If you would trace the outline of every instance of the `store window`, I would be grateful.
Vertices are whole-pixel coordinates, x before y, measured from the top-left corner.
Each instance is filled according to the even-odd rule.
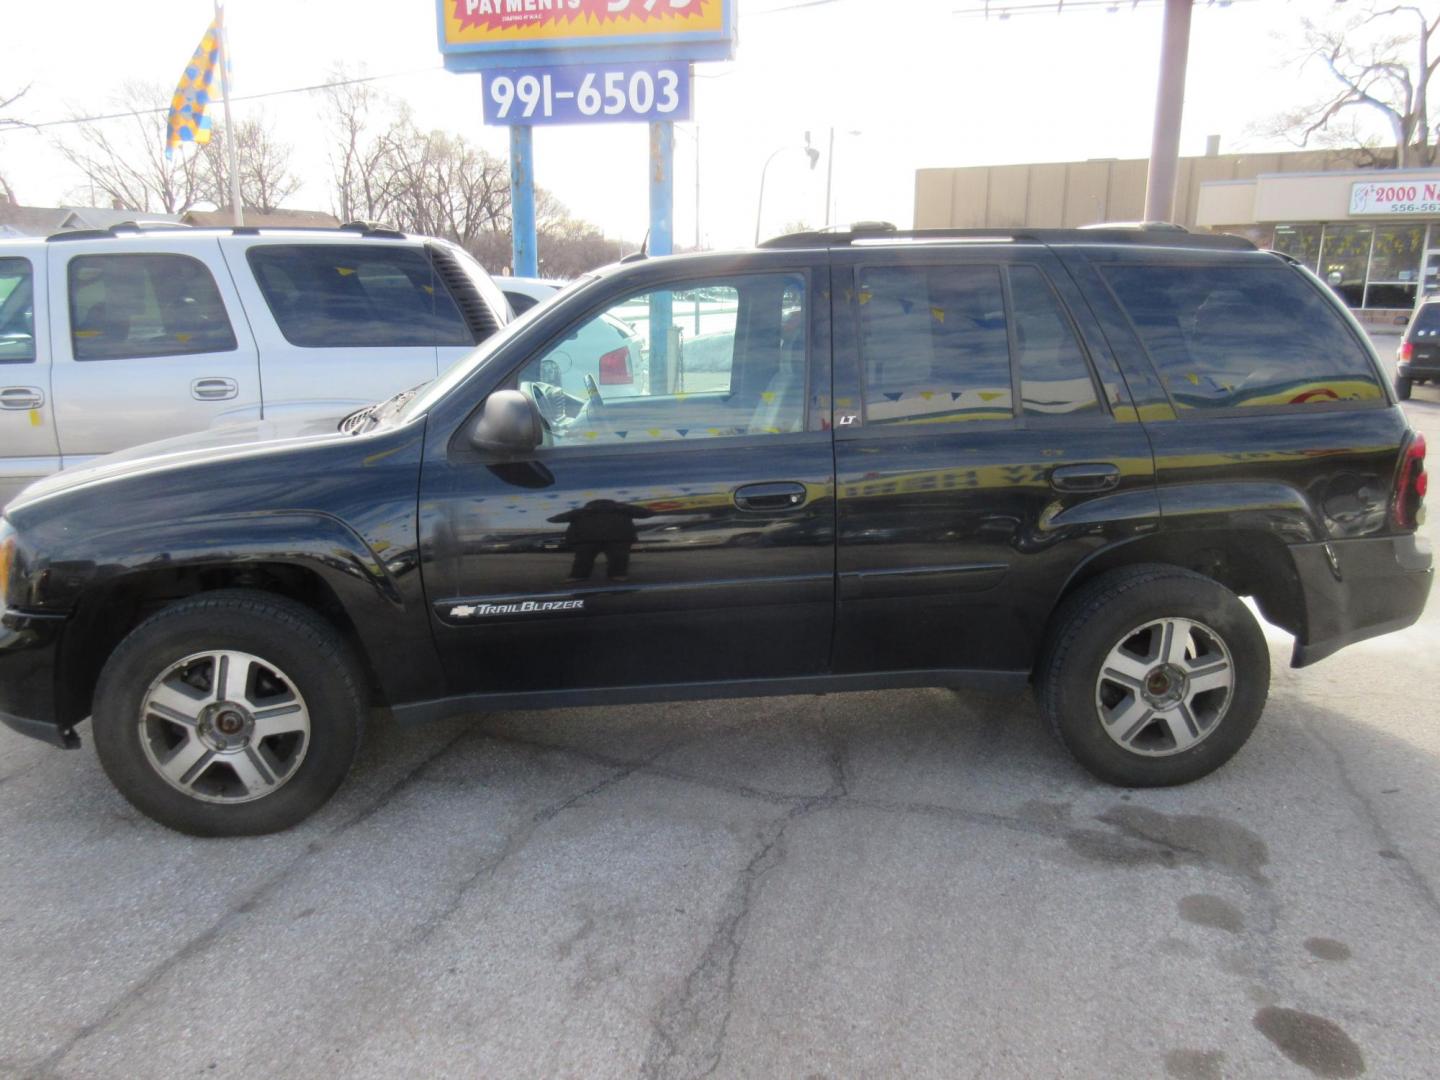
[[[1376,227],[1365,306],[1371,308],[1409,308],[1415,303],[1426,226],[1415,224]]]
[[[1361,307],[1364,303],[1365,286],[1374,230],[1370,225],[1326,225],[1324,230],[1318,275],[1328,284],[1352,307]]]
[[[1319,225],[1276,225],[1273,242],[1273,249],[1296,259],[1312,271],[1317,271],[1323,227]]]

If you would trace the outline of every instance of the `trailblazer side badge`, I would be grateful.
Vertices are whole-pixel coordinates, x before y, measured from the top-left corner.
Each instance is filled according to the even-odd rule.
[[[479,603],[455,605],[448,610],[447,617],[456,620],[469,620],[495,616],[533,614],[577,610],[583,610],[585,606],[585,599],[574,599],[561,601],[526,601],[508,604]]]

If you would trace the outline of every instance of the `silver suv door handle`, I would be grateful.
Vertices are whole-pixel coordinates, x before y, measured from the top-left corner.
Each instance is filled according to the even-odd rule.
[[[238,394],[238,383],[234,379],[219,377],[208,377],[193,380],[190,387],[192,397],[199,400],[226,400],[236,398]]]
[[[0,389],[0,408],[11,410],[25,410],[38,408],[43,406],[45,399],[43,391],[34,387],[17,386]]]

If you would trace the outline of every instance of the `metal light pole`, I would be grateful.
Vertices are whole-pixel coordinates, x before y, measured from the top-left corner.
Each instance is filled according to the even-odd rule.
[[[1149,221],[1169,221],[1173,219],[1178,168],[1179,146],[1192,9],[1192,0],[1165,0],[1162,46],[1151,153],[1148,168],[1144,218]]]
[[[773,151],[767,159],[762,169],[757,209],[755,244],[759,246],[761,239],[763,205],[768,169],[776,157],[785,151],[795,148],[790,145],[784,145]],[[803,148],[810,161],[812,172],[818,163],[820,152],[811,146],[811,136],[808,130],[805,134],[805,143]]]

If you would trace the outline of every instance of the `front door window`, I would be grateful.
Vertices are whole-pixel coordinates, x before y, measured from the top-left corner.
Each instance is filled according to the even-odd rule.
[[[596,313],[521,369],[516,384],[536,400],[556,449],[795,433],[805,429],[807,389],[806,280],[802,274],[774,273],[709,280],[632,294]]]

